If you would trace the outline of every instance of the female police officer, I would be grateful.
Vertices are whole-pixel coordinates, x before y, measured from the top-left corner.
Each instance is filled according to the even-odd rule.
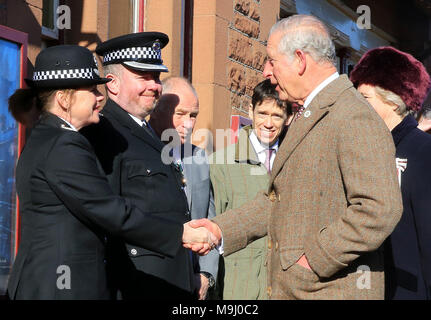
[[[208,240],[208,233],[202,229],[196,233],[190,227],[152,216],[139,210],[131,202],[114,195],[89,143],[78,131],[82,127],[99,121],[99,113],[103,97],[95,85],[105,83],[110,80],[99,77],[95,58],[87,48],[77,46],[64,45],[46,48],[37,57],[32,80],[25,80],[31,88],[18,90],[10,99],[9,109],[15,115],[29,108],[24,108],[15,101],[23,102],[22,95],[26,102],[41,111],[41,116],[35,125],[18,161],[16,172],[17,191],[20,202],[21,224],[21,239],[18,252],[9,281],[8,294],[11,299],[109,299],[104,257],[106,235],[120,236],[130,242],[167,256],[174,256],[181,245],[183,235],[195,237],[203,242]]]

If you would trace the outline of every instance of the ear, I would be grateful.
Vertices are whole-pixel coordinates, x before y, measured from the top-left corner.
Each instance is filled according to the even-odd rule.
[[[296,50],[295,53],[295,58],[297,62],[298,66],[298,74],[301,76],[305,73],[307,65],[307,58],[305,52],[304,52],[301,50]]]
[[[113,74],[108,74],[104,77],[111,79],[113,79],[112,80],[106,83],[106,87],[109,94],[110,93],[113,95],[118,95],[119,91],[120,84],[120,80],[119,77]]]
[[[63,91],[61,90],[57,90],[55,94],[55,99],[57,103],[61,108],[62,110],[67,111],[69,108],[70,103],[68,102],[69,98],[67,94]]]
[[[249,118],[253,120],[253,113],[254,115],[253,109],[253,105],[251,104],[249,104]]]

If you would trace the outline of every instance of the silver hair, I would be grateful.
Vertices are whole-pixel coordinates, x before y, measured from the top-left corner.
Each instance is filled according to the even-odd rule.
[[[398,106],[396,113],[401,116],[406,116],[409,112],[406,105],[400,96],[391,91],[382,88],[378,86],[374,87],[376,93],[385,103],[392,104]]]
[[[104,74],[105,76],[108,74],[112,74],[118,77],[120,77],[122,73],[123,69],[121,64],[111,64],[107,65],[104,65],[103,68]]]
[[[322,21],[315,17],[310,15],[294,15],[277,22],[270,30],[270,35],[275,32],[282,32],[283,34],[278,47],[279,52],[283,53],[291,59],[293,59],[296,50],[301,50],[311,55],[314,60],[319,63],[324,62],[328,62],[335,65],[336,57],[335,46],[331,38],[330,32],[327,27]]]
[[[182,77],[178,77],[172,76],[162,80],[162,92],[163,94],[167,93],[171,93],[179,82],[185,84],[193,93],[198,100],[198,96],[197,93],[195,89],[188,79]]]

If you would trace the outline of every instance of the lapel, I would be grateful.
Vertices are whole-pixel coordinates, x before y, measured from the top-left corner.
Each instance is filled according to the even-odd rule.
[[[140,126],[132,119],[128,113],[112,100],[109,98],[102,112],[108,119],[113,118],[117,121],[123,126],[129,129],[132,134],[137,137],[146,142],[146,143],[160,152],[161,152],[164,146],[161,140],[160,140],[153,135],[148,132],[149,128],[144,128]]]
[[[275,178],[281,170],[286,162],[297,147],[301,142],[321,119],[325,117],[330,111],[330,107],[334,104],[341,93],[353,86],[353,84],[348,79],[346,75],[341,75],[340,77],[333,81],[320,91],[312,101],[304,112],[301,118],[290,126],[285,138],[279,149],[274,162],[269,185],[273,183]]]
[[[249,138],[252,128],[251,126],[246,126],[239,131],[238,140],[235,147],[235,161],[241,163],[248,163],[258,165],[261,163],[253,146]]]

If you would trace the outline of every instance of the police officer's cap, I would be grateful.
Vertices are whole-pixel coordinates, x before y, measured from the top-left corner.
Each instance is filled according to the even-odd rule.
[[[166,34],[158,32],[141,32],[121,36],[108,40],[98,45],[96,49],[96,53],[101,56],[103,56],[103,65],[116,64],[122,64],[129,68],[141,71],[153,71],[168,72],[168,68],[163,64],[163,60],[161,58],[161,49],[166,46],[169,41],[169,38]]]
[[[51,89],[70,88],[83,87],[106,83],[112,79],[100,78],[96,58],[87,48],[76,45],[56,45],[58,46],[49,47],[41,51],[36,58],[32,79],[25,79],[28,86],[35,88]]]

